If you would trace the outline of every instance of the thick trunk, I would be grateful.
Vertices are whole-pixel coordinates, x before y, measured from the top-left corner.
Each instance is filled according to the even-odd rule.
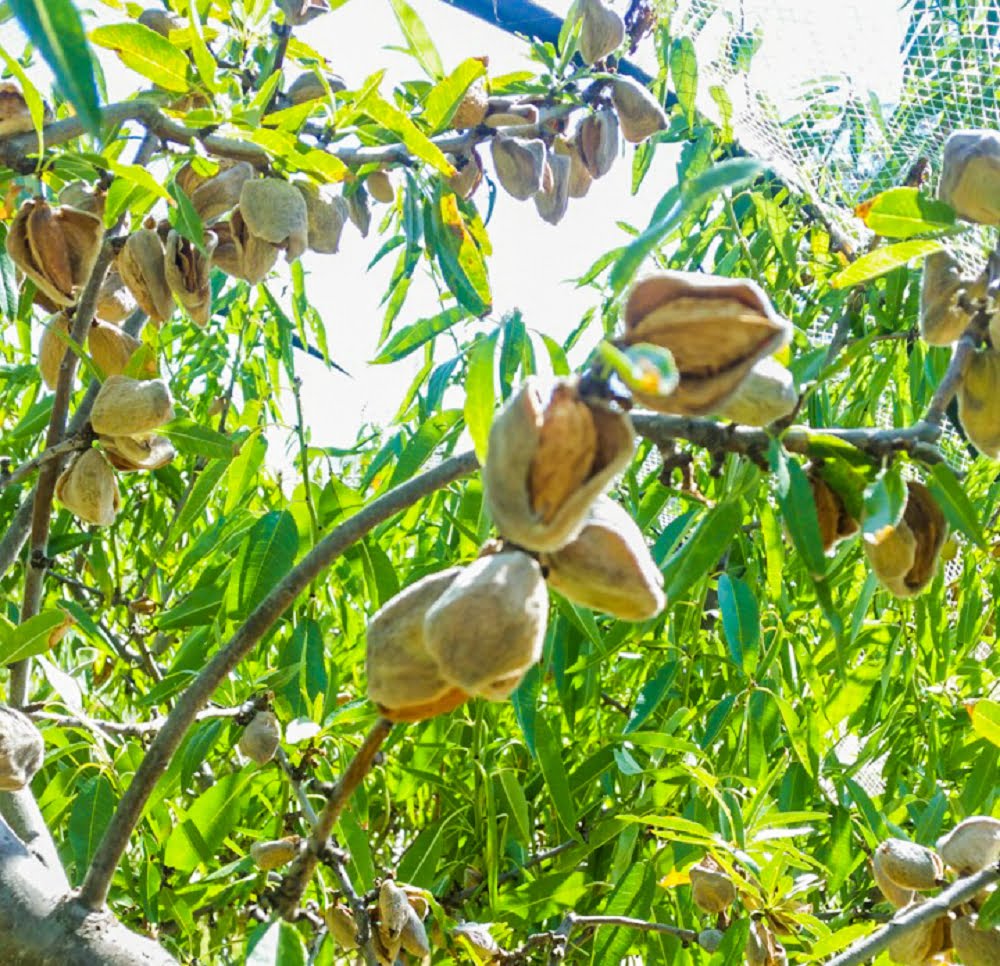
[[[0,960],[7,966],[176,966],[176,961],[155,943],[126,929],[107,911],[96,913],[85,910],[65,888],[65,879],[32,856],[4,820],[0,820]]]

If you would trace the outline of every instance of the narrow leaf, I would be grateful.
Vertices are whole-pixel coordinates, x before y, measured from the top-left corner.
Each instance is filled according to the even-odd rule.
[[[919,257],[941,250],[943,246],[942,241],[931,239],[920,239],[901,242],[879,248],[860,257],[832,279],[833,288],[847,288],[880,276]]]

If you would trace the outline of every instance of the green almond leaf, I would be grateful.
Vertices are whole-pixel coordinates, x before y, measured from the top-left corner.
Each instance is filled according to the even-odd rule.
[[[91,40],[99,46],[115,51],[125,65],[168,91],[184,93],[190,89],[189,75],[189,62],[187,56],[167,39],[145,25],[133,22],[99,27],[91,32]]]
[[[577,815],[573,803],[561,748],[558,739],[549,726],[545,718],[539,716],[535,722],[535,735],[537,759],[557,815],[565,833],[572,838],[578,834],[576,829]]]
[[[982,522],[978,512],[954,473],[946,464],[941,463],[934,466],[926,483],[935,499],[941,507],[951,527],[965,535],[982,549],[986,549]]]
[[[199,12],[197,0],[188,0],[188,11],[191,24],[190,36],[191,40],[191,51],[201,82],[209,91],[216,92],[220,89],[216,83],[217,67],[217,61],[208,48],[205,37],[203,25]]]
[[[282,579],[293,565],[298,549],[298,532],[294,517],[287,511],[273,511],[260,518],[241,545],[226,592],[226,610],[234,618],[245,618]]]
[[[955,227],[956,213],[947,203],[925,196],[916,187],[897,187],[883,192],[855,208],[855,215],[863,220],[867,227],[883,237],[906,239],[916,235],[945,232]]]
[[[445,75],[444,68],[439,54],[423,22],[410,5],[403,0],[390,0],[391,6],[408,45],[408,51],[432,80],[436,81]]]
[[[979,910],[978,919],[979,928],[984,929],[991,929],[1000,924],[1000,890],[991,893]]]
[[[372,364],[385,364],[397,361],[405,357],[467,317],[468,313],[462,307],[454,306],[431,317],[420,320],[398,331],[372,360]]]
[[[628,735],[636,732],[655,710],[668,693],[680,667],[679,662],[673,661],[665,664],[650,678],[646,681],[635,700],[630,717],[623,730],[623,734]]]
[[[495,330],[490,336],[478,339],[469,350],[465,383],[466,397],[464,411],[466,425],[473,442],[479,463],[485,466],[489,433],[493,418],[496,399],[494,377],[494,362],[499,330]]]
[[[979,735],[985,738],[995,745],[1000,747],[1000,703],[986,699],[982,699],[975,702],[971,713],[973,729]]]
[[[172,227],[183,237],[192,242],[200,251],[206,255],[204,226],[201,219],[188,196],[176,181],[172,181],[168,187],[168,191],[175,203],[168,211],[168,218]]]
[[[687,36],[675,38],[671,45],[669,60],[670,72],[679,103],[684,111],[689,126],[693,126],[696,115],[695,105],[697,92],[698,76],[697,56],[693,39]]]
[[[396,134],[412,154],[432,167],[446,178],[455,175],[455,170],[441,150],[415,125],[408,115],[383,99],[376,90],[371,90],[356,106],[357,110],[366,115],[377,124]]]
[[[110,159],[102,162],[111,172],[120,178],[150,192],[167,201],[173,207],[174,200],[165,186],[148,170],[144,167],[139,165],[120,163]]]
[[[231,460],[237,453],[238,445],[223,434],[187,418],[179,418],[161,427],[156,431],[169,438],[181,452],[212,459]]]
[[[797,460],[788,458],[783,461],[785,469],[777,489],[778,502],[793,542],[810,572],[817,578],[822,577],[827,571],[828,562],[823,549],[816,508],[808,478]],[[772,463],[775,457],[776,446],[772,451]]]
[[[719,579],[718,596],[722,617],[724,634],[733,662],[745,668],[747,654],[756,651],[759,644],[760,632],[760,614],[756,598],[748,583],[724,573]]]
[[[55,76],[56,85],[72,106],[90,133],[99,137],[102,123],[92,54],[86,38],[81,18],[72,0],[10,0],[9,6],[30,40],[38,49]]]
[[[879,248],[862,256],[830,280],[834,288],[847,288],[878,277],[915,259],[940,250],[944,247],[941,241],[933,239],[915,239]]]
[[[388,484],[390,488],[412,477],[426,461],[441,442],[461,420],[463,414],[457,410],[447,410],[433,416],[422,424],[417,432],[406,444],[401,454]]]
[[[277,921],[270,924],[261,924],[251,936],[245,961],[245,966],[305,966],[308,960],[308,953],[298,932],[292,924],[282,921]]]
[[[211,868],[217,852],[240,819],[250,797],[245,794],[245,786],[254,772],[251,768],[221,777],[216,783],[196,799],[168,836],[162,861],[181,872],[189,874],[201,865]]]
[[[448,124],[471,84],[486,73],[486,69],[482,62],[475,58],[469,58],[463,62],[450,74],[432,88],[425,99],[423,119],[429,129],[434,133],[438,133]]]
[[[66,627],[76,622],[71,617],[59,608],[44,611],[16,626],[4,639],[0,645],[0,664],[9,664],[46,653]]]
[[[867,534],[874,534],[886,527],[896,526],[902,516],[906,505],[907,493],[905,484],[897,467],[893,467],[880,475],[876,481],[866,489],[864,496],[864,509],[863,532]]]
[[[667,600],[671,604],[683,598],[687,591],[701,579],[715,570],[723,553],[733,538],[741,520],[741,511],[738,502],[725,502],[710,510],[681,548],[671,556],[663,567]]]
[[[223,589],[215,586],[198,587],[168,610],[162,613],[157,622],[158,630],[165,631],[200,626],[213,623],[223,599]]]
[[[69,816],[68,827],[69,840],[77,867],[80,872],[86,869],[113,815],[117,802],[117,797],[109,779],[102,773],[84,780],[78,788]]]

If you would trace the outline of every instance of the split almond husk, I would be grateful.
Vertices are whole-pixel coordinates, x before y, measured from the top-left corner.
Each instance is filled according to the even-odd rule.
[[[102,219],[106,200],[106,192],[83,181],[75,181],[64,186],[59,193],[59,206],[66,206],[95,215]]]
[[[95,449],[89,449],[80,454],[59,477],[55,489],[55,496],[66,508],[83,521],[98,526],[108,526],[113,523],[120,508],[120,497],[113,469],[103,454]]]
[[[26,101],[20,89],[15,85],[9,82],[0,84],[0,137],[5,137],[34,130],[34,123]]]
[[[406,893],[390,880],[385,880],[380,887],[378,897],[378,935],[391,963],[395,960],[402,945],[404,932],[408,924],[415,915],[409,903]],[[418,925],[423,926],[417,918]]]
[[[741,424],[753,426],[766,426],[792,413],[798,402],[798,395],[791,372],[774,358],[768,357],[761,360],[754,365],[736,391],[717,413],[720,417]]]
[[[946,141],[943,154],[941,176],[938,188],[939,197],[954,208],[959,217],[970,222],[995,226],[1000,225],[1000,131],[980,130],[957,130]]]
[[[175,448],[169,440],[164,437],[156,435],[138,437],[118,436],[98,436],[104,451],[109,461],[116,471],[121,472],[152,471],[160,468],[172,461],[176,454]]]
[[[58,380],[60,367],[65,354],[68,350],[67,344],[62,337],[69,338],[71,326],[70,320],[65,314],[61,313],[51,318],[46,324],[39,343],[38,356],[38,365],[45,385],[51,390],[55,390]]]
[[[120,375],[124,373],[133,354],[142,344],[139,340],[125,332],[117,326],[95,320],[92,324],[88,337],[88,347],[91,357],[103,376]],[[148,375],[155,376],[155,370]]]
[[[483,176],[482,162],[477,150],[473,149],[469,154],[448,158],[457,172],[448,179],[448,183],[452,190],[460,197],[464,199],[469,199],[481,183]]]
[[[940,857],[933,850],[907,840],[893,838],[881,842],[873,854],[873,863],[884,876],[900,888],[921,891],[933,889],[940,885],[943,877],[943,867]]]
[[[276,262],[279,250],[276,246],[253,235],[249,231],[240,211],[236,209],[227,223],[212,226],[219,240],[213,256],[213,263],[229,275],[257,284],[265,278]]]
[[[174,302],[166,280],[164,252],[158,233],[153,229],[143,227],[130,235],[116,260],[116,265],[121,278],[143,310],[154,324],[160,325],[172,315]]]
[[[41,733],[28,716],[19,710],[0,704],[0,792],[18,791],[26,787],[42,765],[44,758],[44,741]]]
[[[260,870],[269,871],[283,867],[292,861],[299,854],[301,837],[296,835],[277,840],[252,843],[249,854]]]
[[[276,715],[270,711],[257,711],[244,729],[237,746],[241,752],[256,763],[263,765],[271,761],[276,753],[281,741],[281,727]]]
[[[612,101],[617,111],[622,134],[629,143],[640,143],[668,126],[668,118],[661,104],[647,87],[631,78],[619,75],[612,81],[611,91]]]
[[[968,313],[958,305],[958,298],[964,289],[964,283],[959,270],[958,262],[950,252],[938,251],[928,256],[923,266],[920,300],[920,328],[923,339],[930,344],[941,346],[950,345],[962,335],[970,320]]]
[[[996,927],[985,929],[979,928],[979,919],[977,915],[969,915],[958,918],[951,926],[951,939],[955,950],[963,966],[996,966],[1000,961],[1000,928]]]
[[[476,127],[484,121],[489,108],[489,101],[485,77],[481,76],[470,84],[454,112],[449,127],[460,130]]]
[[[949,921],[946,916],[941,916],[900,933],[888,946],[889,957],[893,962],[907,966],[929,966],[935,956],[950,946],[950,936]],[[901,910],[900,917],[911,911],[921,904],[919,900]]]
[[[458,689],[494,700],[505,700],[516,687],[524,673],[540,658],[548,611],[548,596],[541,568],[536,560],[521,551],[506,551],[482,557],[461,570],[442,594],[428,607],[424,620],[424,632],[427,651],[436,662],[442,676]]]
[[[745,950],[747,966],[787,966],[787,954],[771,928],[764,922],[760,920],[753,920],[751,924],[748,940]]]
[[[542,220],[554,226],[561,221],[568,209],[571,160],[567,156],[550,153],[546,163],[547,170],[542,189],[534,195],[535,206]]]
[[[809,473],[809,481],[815,505],[821,540],[825,553],[831,553],[840,542],[853,536],[859,532],[860,524],[849,513],[841,495],[822,478],[816,470]]]
[[[359,231],[362,237],[366,237],[370,229],[371,216],[367,192],[362,185],[345,197],[348,209],[348,215],[350,220]]]
[[[307,24],[317,17],[330,11],[329,0],[278,0],[278,6],[284,11],[287,25],[292,26],[301,26]]]
[[[204,251],[200,250],[188,239],[171,230],[168,235],[165,253],[165,270],[168,286],[184,310],[197,325],[204,328],[211,316],[211,294],[210,275],[213,255],[218,244],[218,237],[212,230],[204,233]]]
[[[679,385],[667,397],[635,392],[636,399],[653,410],[684,415],[700,415],[719,410],[736,393],[756,363],[786,345],[791,335],[791,324],[776,312],[766,294],[754,281],[682,272],[665,272],[642,279],[632,289],[625,304],[625,345],[648,343],[670,350],[679,373]]]
[[[293,184],[278,178],[248,179],[242,186],[239,202],[239,209],[250,233],[258,238],[285,250],[288,263],[297,260],[306,249],[308,241],[308,214],[304,198]]]
[[[316,252],[331,254],[338,251],[343,228],[349,218],[348,206],[342,197],[327,194],[324,190],[310,182],[300,182],[295,185],[305,200],[307,212],[307,233],[309,249]]]
[[[396,595],[371,618],[368,625],[366,662],[369,698],[378,706],[381,714],[393,721],[418,721],[453,709],[468,699],[468,694],[459,691],[441,673],[437,661],[427,648],[423,622],[429,607],[439,599],[461,572],[459,567],[426,576]]]
[[[623,18],[600,0],[579,0],[578,12],[582,22],[578,42],[579,52],[585,64],[591,65],[606,58],[620,47],[625,37],[625,24]]]
[[[518,200],[527,200],[542,188],[546,157],[545,143],[539,139],[526,140],[499,134],[491,142],[491,153],[498,181],[511,196]]]
[[[568,193],[570,198],[580,198],[586,195],[592,183],[593,179],[582,158],[575,142],[559,137],[553,141],[553,152],[558,155],[564,155],[570,159],[570,171],[568,187]]]
[[[113,436],[136,436],[149,433],[175,417],[169,390],[162,380],[141,381],[122,375],[111,375],[104,382],[96,397],[91,414],[91,423],[95,432],[100,435]]]
[[[529,376],[495,417],[490,432],[483,480],[485,501],[497,528],[504,537],[529,550],[551,552],[572,541],[581,532],[592,504],[631,460],[635,438],[629,416],[598,401],[581,398],[575,379],[544,380]]]
[[[138,19],[139,23],[153,30],[169,40],[171,30],[182,30],[180,20],[159,8],[148,8],[143,10]]]
[[[74,305],[79,292],[89,279],[103,240],[104,230],[102,221],[98,216],[66,206],[51,207],[44,199],[37,198],[23,203],[9,228],[6,243],[7,251],[13,261],[36,285],[41,293],[58,308]]]
[[[692,889],[692,898],[696,906],[703,911],[712,915],[716,915],[723,912],[736,901],[736,888],[730,876],[711,855],[708,854],[689,870],[689,877]]]
[[[574,142],[582,160],[592,178],[596,179],[602,177],[609,172],[618,156],[620,127],[617,115],[611,107],[603,107],[589,114],[578,123],[574,137]]]
[[[937,851],[946,865],[952,868],[959,876],[967,876],[986,868],[1000,861],[1000,820],[986,816],[973,816],[960,823],[947,835],[939,839],[936,845]]]
[[[537,124],[539,117],[539,109],[532,103],[507,103],[505,104],[491,104],[486,117],[483,122],[486,126],[497,130],[507,127],[519,127]]]
[[[131,292],[125,285],[117,268],[113,267],[108,271],[99,291],[95,308],[95,317],[102,321],[117,325],[128,319],[138,309],[138,304]]]
[[[1000,350],[983,348],[972,353],[963,376],[958,395],[958,411],[960,422],[968,438],[980,452],[992,459],[1000,458]]]
[[[539,562],[547,570],[547,584],[574,603],[630,621],[642,621],[657,616],[664,608],[663,576],[649,552],[641,531],[630,515],[610,498],[601,495],[592,505],[583,529],[575,539],[554,553],[541,555]]]

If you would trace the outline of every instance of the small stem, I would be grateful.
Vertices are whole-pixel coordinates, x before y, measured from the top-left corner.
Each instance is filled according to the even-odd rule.
[[[290,761],[284,749],[278,747],[275,757],[280,767],[290,782],[304,816],[310,827],[315,827],[318,821],[318,817],[303,788],[301,780],[296,777]]]
[[[60,460],[69,454],[89,448],[92,440],[82,436],[74,436],[46,449],[40,454],[6,474],[0,473],[0,489],[22,482],[36,470],[40,469],[53,460]]]

